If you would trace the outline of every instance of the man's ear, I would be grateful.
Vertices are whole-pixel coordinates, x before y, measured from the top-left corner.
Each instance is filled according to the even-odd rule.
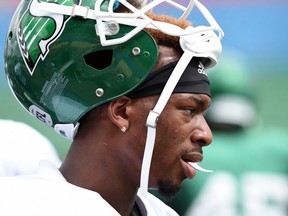
[[[125,96],[123,96],[109,103],[108,110],[108,115],[111,121],[123,132],[125,132],[129,127],[129,117],[127,114],[127,106],[128,108],[130,104],[131,106],[131,99]]]

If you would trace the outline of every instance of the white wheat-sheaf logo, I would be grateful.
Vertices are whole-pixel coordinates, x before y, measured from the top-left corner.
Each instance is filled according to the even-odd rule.
[[[60,36],[64,29],[66,23],[70,18],[67,16],[56,14],[49,13],[39,9],[39,4],[38,0],[32,0],[28,8],[21,18],[17,31],[17,37],[19,46],[24,60],[30,74],[33,75],[35,67],[36,67],[40,59],[43,61],[49,52],[49,46]],[[54,4],[73,5],[73,0],[54,0],[53,2],[49,1]]]

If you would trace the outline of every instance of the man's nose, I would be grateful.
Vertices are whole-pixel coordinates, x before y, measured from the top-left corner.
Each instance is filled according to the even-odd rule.
[[[207,145],[211,144],[213,137],[212,132],[205,119],[203,115],[199,115],[198,118],[196,127],[192,134],[192,136],[191,138],[194,143],[196,142],[200,144],[199,145],[203,146],[207,146]]]

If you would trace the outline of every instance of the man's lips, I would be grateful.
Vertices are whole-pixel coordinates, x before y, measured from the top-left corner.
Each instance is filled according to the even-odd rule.
[[[194,152],[189,152],[182,155],[181,159],[185,161],[186,162],[191,162],[198,163],[202,161],[203,160],[203,156],[200,152],[196,151],[192,151]]]
[[[194,178],[196,174],[196,171],[194,167],[189,164],[190,163],[194,163],[201,162],[203,158],[202,154],[199,152],[189,152],[182,155],[181,160],[181,165],[182,165],[185,176],[190,179]]]
[[[196,170],[187,162],[181,159],[181,163],[184,173],[185,176],[190,179],[194,178],[196,174]]]

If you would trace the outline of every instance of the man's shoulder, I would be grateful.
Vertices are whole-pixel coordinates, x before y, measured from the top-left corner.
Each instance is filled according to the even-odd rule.
[[[100,212],[104,212],[107,215],[119,215],[98,193],[78,187],[67,182],[59,172],[59,171],[52,167],[47,169],[47,167],[36,174],[10,177],[0,177],[0,202],[4,205],[0,209],[0,216],[25,215],[36,216],[40,215],[44,216],[57,215],[69,215],[73,216],[80,215],[96,215]]]

